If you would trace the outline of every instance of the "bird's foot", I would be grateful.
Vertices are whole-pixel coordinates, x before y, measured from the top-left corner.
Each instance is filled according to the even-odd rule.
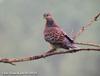
[[[55,49],[56,48],[52,49],[45,53],[48,53],[46,54],[53,52],[57,50]]]
[[[50,53],[52,53],[56,51],[55,47],[54,49],[52,49],[43,54],[43,58],[44,58]]]

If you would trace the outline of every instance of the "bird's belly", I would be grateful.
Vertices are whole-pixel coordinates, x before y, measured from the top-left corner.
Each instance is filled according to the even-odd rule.
[[[53,43],[58,42],[59,37],[58,39],[56,36],[50,35],[46,34],[48,35],[45,35],[45,40],[48,42]]]

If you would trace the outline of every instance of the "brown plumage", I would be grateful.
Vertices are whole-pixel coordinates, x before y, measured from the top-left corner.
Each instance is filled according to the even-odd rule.
[[[52,14],[46,13],[43,15],[46,20],[46,22],[44,32],[44,37],[46,41],[50,43],[53,47],[53,48],[57,49],[58,48],[65,48],[63,49],[75,48],[74,43],[74,41],[70,38],[69,38],[65,32],[57,25],[51,15]]]

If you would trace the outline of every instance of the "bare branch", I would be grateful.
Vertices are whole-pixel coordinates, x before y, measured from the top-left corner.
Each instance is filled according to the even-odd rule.
[[[53,52],[45,53],[39,55],[27,57],[17,58],[2,58],[1,57],[0,62],[4,63],[8,63],[14,65],[16,65],[13,63],[17,62],[21,62],[28,61],[37,60],[43,58],[45,58],[49,56],[57,55],[61,54],[74,53],[80,51],[100,51],[100,48],[85,48],[81,49],[75,49],[63,51],[57,51]]]
[[[82,32],[83,32],[96,21],[97,21],[97,20],[100,15],[100,13],[97,14],[97,15],[92,18],[83,26],[81,28],[79,32],[77,32],[73,38],[74,40],[79,36],[80,36]]]

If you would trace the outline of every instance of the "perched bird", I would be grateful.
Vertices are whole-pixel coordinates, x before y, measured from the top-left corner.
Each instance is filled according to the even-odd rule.
[[[51,44],[53,49],[61,48],[65,49],[69,49],[72,48],[72,49],[77,47],[74,45],[74,41],[70,38],[69,38],[65,32],[58,26],[60,25],[57,25],[52,16],[50,13],[46,13],[43,15],[46,21],[45,25],[44,34],[44,38],[47,42]]]

